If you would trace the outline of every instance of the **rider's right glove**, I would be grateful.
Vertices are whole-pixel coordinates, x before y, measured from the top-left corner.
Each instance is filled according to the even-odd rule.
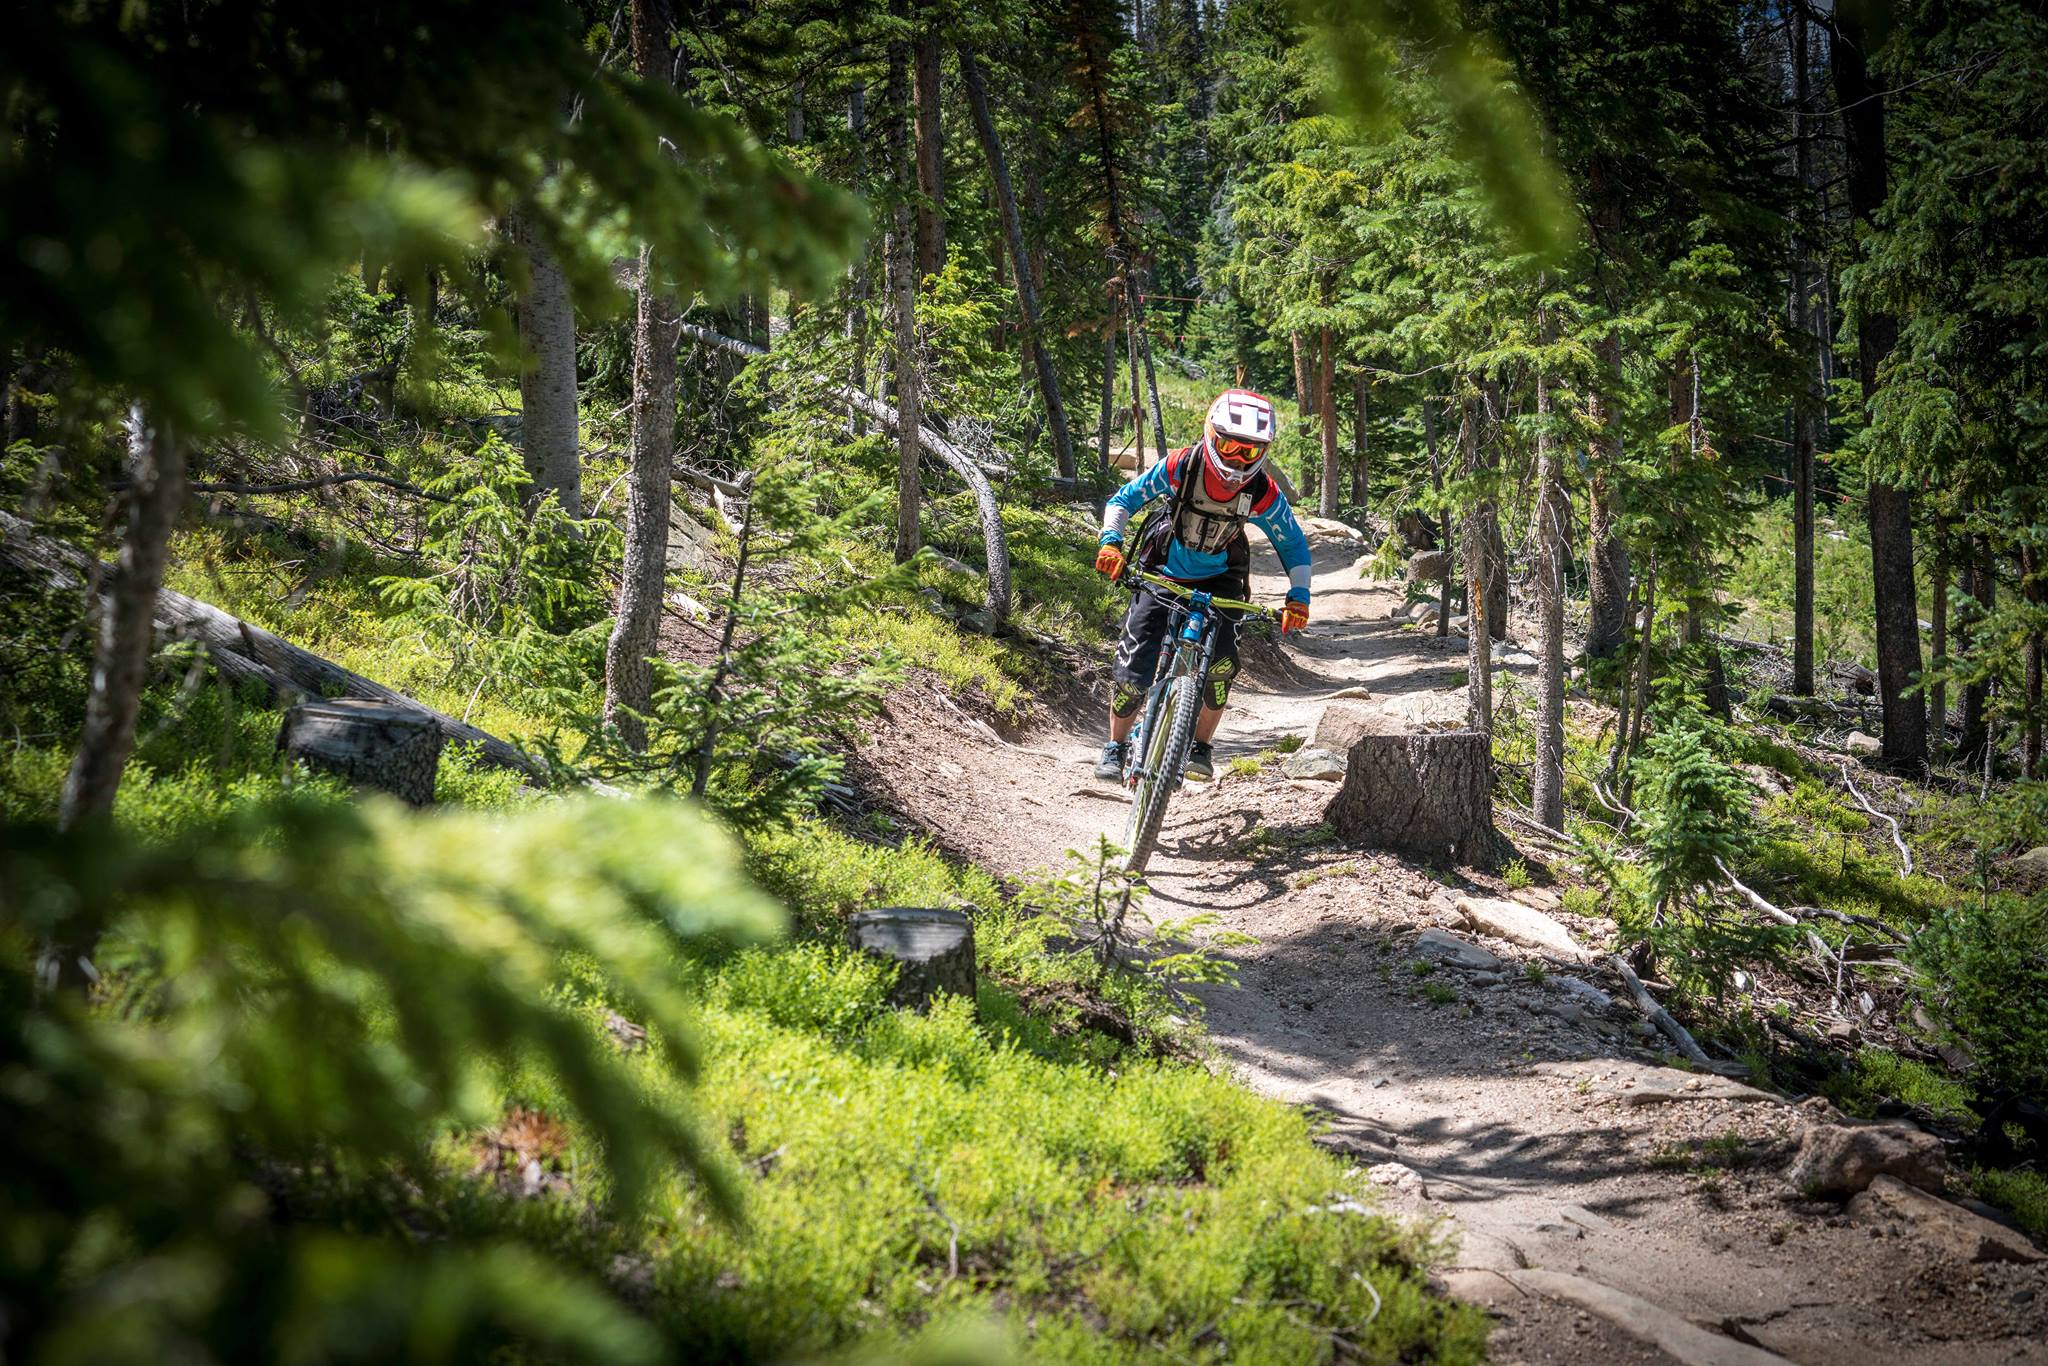
[[[1125,559],[1122,549],[1117,543],[1103,543],[1099,548],[1094,564],[1096,571],[1113,579],[1120,577],[1123,571]]]

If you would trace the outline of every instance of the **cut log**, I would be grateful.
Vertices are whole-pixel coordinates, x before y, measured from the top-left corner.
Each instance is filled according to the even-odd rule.
[[[475,745],[484,761],[537,778],[546,776],[538,762],[503,740],[342,667],[206,603],[165,588],[157,593],[155,622],[159,635],[195,639],[207,649],[217,669],[233,683],[260,683],[273,701],[338,695],[376,701],[416,711],[430,719],[447,742]],[[24,520],[0,510],[0,560],[60,591],[82,591],[86,582],[95,582],[103,593],[112,571],[75,547],[41,533]]]
[[[314,700],[297,704],[287,712],[278,741],[278,750],[312,768],[342,776],[353,783],[394,795],[418,807],[434,802],[436,772],[444,738],[432,718],[419,710],[382,702],[343,698]]]
[[[975,1000],[975,950],[972,920],[961,911],[938,908],[888,907],[857,913],[849,919],[848,939],[851,946],[867,956],[898,966],[897,976],[888,998],[891,1005],[924,1010],[940,991],[962,996],[972,1004]]]
[[[1504,842],[1492,824],[1492,764],[1487,738],[1470,730],[1453,732],[1362,734],[1350,745],[1345,782],[1326,812],[1326,819],[1341,836],[1354,843],[1388,848],[1485,867],[1497,862]]]

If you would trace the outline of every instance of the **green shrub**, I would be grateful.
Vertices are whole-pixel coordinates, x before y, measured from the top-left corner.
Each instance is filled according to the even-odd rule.
[[[2048,1017],[2040,1008],[2048,994],[2048,894],[2027,900],[2009,896],[1992,896],[1975,905],[1943,910],[1915,937],[1907,953],[1918,971],[1916,989],[1944,1040],[1960,1046],[1972,1057],[1974,1073],[1985,1087],[2035,1097],[2048,1095]]]

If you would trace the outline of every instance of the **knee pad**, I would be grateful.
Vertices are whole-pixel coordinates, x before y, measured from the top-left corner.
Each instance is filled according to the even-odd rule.
[[[1238,666],[1236,658],[1217,660],[1211,667],[1205,680],[1204,695],[1209,706],[1220,709],[1226,704],[1231,683]]]
[[[1120,718],[1131,716],[1139,709],[1146,691],[1132,684],[1117,683],[1112,686],[1111,702],[1113,714]]]

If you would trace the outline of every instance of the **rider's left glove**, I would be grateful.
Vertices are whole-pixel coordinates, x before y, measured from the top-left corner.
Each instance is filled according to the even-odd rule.
[[[1283,607],[1281,619],[1281,630],[1283,634],[1302,630],[1307,625],[1309,618],[1309,608],[1306,602],[1290,599]]]
[[[1104,543],[1099,547],[1094,566],[1097,572],[1113,579],[1119,578],[1123,571],[1125,558],[1121,547],[1115,543]]]

